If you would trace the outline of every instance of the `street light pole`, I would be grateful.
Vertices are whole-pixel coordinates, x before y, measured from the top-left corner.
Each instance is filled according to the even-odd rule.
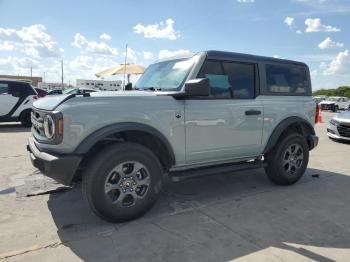
[[[63,71],[64,73],[63,68],[63,59],[61,59],[61,75],[62,89],[64,88],[64,76],[63,73],[64,75]]]
[[[126,44],[125,60],[124,65],[124,69],[123,84],[123,91],[125,91],[125,80],[126,68],[127,56],[128,48],[128,44]]]

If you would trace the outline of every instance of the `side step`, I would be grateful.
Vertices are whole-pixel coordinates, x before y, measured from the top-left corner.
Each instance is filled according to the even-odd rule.
[[[232,172],[237,171],[247,170],[251,169],[262,168],[266,166],[265,162],[261,160],[256,160],[256,161],[236,163],[235,164],[231,164],[212,166],[204,168],[191,169],[182,171],[174,171],[169,174],[171,181],[176,182],[177,182],[188,179],[213,175]]]

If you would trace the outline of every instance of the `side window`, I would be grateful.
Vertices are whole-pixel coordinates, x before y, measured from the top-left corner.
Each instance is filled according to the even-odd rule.
[[[211,91],[210,97],[221,98],[232,98],[228,75],[224,73],[224,71],[221,62],[217,61],[205,61],[197,77],[200,78],[208,78],[210,83]]]
[[[254,64],[237,63],[231,62],[223,62],[224,71],[228,76],[229,84],[234,98],[241,99],[249,99],[254,98],[255,90],[255,68]]]
[[[0,95],[7,94],[9,93],[9,87],[8,83],[0,83]]]
[[[300,66],[286,66],[272,65],[266,64],[267,92],[272,93],[279,93],[299,95],[307,95],[310,88],[305,68]]]

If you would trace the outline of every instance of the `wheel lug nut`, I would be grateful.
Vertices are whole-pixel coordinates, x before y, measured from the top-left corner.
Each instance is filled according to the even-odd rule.
[[[126,190],[124,188],[123,193],[126,193]]]

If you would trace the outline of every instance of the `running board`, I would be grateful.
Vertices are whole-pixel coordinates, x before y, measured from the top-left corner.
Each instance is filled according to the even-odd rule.
[[[219,174],[232,172],[253,169],[266,167],[266,163],[265,162],[260,160],[256,160],[256,161],[236,163],[237,164],[221,165],[214,166],[203,168],[192,169],[181,171],[174,171],[169,174],[171,181],[176,182],[177,182],[188,179],[202,177],[206,176]]]

